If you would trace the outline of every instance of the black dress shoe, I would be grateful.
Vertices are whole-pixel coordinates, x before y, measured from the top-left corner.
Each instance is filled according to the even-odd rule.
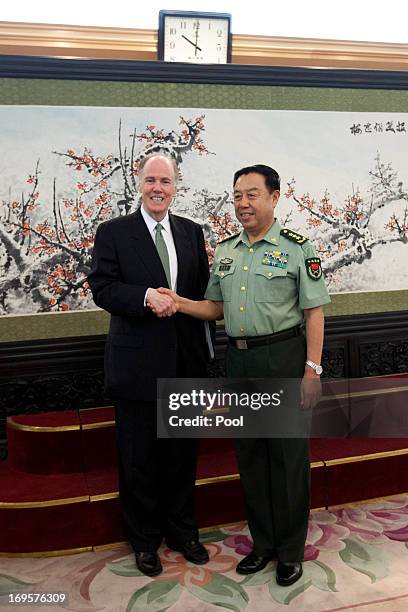
[[[265,568],[268,563],[271,559],[271,556],[260,556],[253,552],[251,552],[243,559],[239,562],[236,568],[237,573],[241,574],[246,575],[258,572]]]
[[[284,586],[288,586],[294,583],[302,576],[303,572],[302,566],[301,562],[297,562],[293,563],[283,562],[279,561],[277,565],[276,574],[276,580],[279,585]]]
[[[199,541],[193,540],[177,546],[168,545],[171,549],[182,553],[186,560],[198,565],[206,564],[209,560],[209,556],[207,550]]]
[[[159,556],[156,552],[135,552],[135,557],[137,568],[144,574],[148,576],[154,576],[159,575],[162,571],[162,567]]]

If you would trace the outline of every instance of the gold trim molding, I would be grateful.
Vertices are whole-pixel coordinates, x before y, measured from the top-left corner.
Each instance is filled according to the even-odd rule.
[[[55,426],[39,426],[27,425],[16,422],[12,417],[7,417],[7,427],[22,431],[26,431],[40,433],[51,433],[73,431],[80,431],[81,428],[79,424],[77,425]]]
[[[153,61],[157,59],[157,31],[148,29],[115,28],[15,22],[0,22],[0,54],[61,57],[71,58],[139,60],[149,60]],[[355,41],[278,37],[245,35],[239,34],[232,37],[232,64],[258,64],[262,65],[330,68],[349,68],[395,70],[408,70],[408,48],[406,44]]]
[[[92,495],[90,496],[89,500],[91,503],[94,502],[104,501],[114,499],[118,499],[119,497],[119,491],[112,491],[114,492],[109,492],[104,494]]]
[[[15,22],[0,22],[0,54],[7,54],[77,58],[145,60],[155,60],[157,55],[157,39],[156,32],[151,30],[80,26]]]
[[[335,459],[327,460],[324,461],[326,467],[328,467],[350,463],[354,463],[366,461],[371,460],[375,460],[387,458],[396,456],[400,456],[408,454],[408,448],[402,448],[404,449],[399,449],[368,454],[362,455],[352,456]]]
[[[82,424],[82,430],[86,430],[101,429],[113,427],[115,426],[115,421],[113,420],[109,420],[111,421],[103,421],[92,423]]]
[[[0,552],[0,558],[6,557],[9,558],[29,558],[48,557],[63,556],[83,553],[88,552],[93,552],[93,547],[91,546],[84,547],[58,550],[44,551],[28,552],[18,553]]]
[[[408,495],[407,491],[402,493],[392,494],[393,495],[371,498],[367,498],[367,499],[350,502],[344,504],[336,505],[329,505],[326,509],[330,511],[332,510],[361,505],[363,504],[380,501],[391,501],[395,498]]]
[[[404,44],[356,41],[301,38],[275,37],[240,35],[233,37],[232,59],[233,63],[325,68],[341,68],[395,70],[408,70],[408,47]]]
[[[64,498],[41,501],[13,502],[8,502],[0,501],[0,509],[21,509],[44,508],[88,502],[90,501],[89,496],[82,496],[80,497]]]

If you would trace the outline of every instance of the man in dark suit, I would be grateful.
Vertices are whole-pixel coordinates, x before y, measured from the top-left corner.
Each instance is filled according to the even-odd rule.
[[[135,552],[136,563],[140,571],[149,576],[158,575],[163,570],[157,551],[164,536],[169,547],[182,552],[186,559],[199,565],[208,562],[208,553],[198,540],[193,504],[197,454],[196,440],[182,439],[156,439],[156,378],[189,377],[202,377],[206,375],[207,350],[203,323],[189,316],[177,313],[172,298],[157,292],[156,287],[176,288],[179,294],[195,300],[203,298],[209,276],[208,262],[201,227],[190,220],[167,213],[176,192],[178,169],[174,159],[164,154],[146,156],[140,164],[139,172],[142,207],[136,212],[101,224],[96,233],[92,268],[88,279],[96,305],[112,314],[105,352],[105,382],[108,393],[114,398],[119,459],[119,488],[122,511],[128,538]]]

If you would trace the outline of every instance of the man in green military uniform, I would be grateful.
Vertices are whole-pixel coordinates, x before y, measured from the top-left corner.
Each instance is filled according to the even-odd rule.
[[[227,376],[232,377],[301,378],[300,403],[304,409],[312,407],[319,400],[324,321],[322,306],[330,301],[323,279],[320,261],[308,239],[288,229],[282,229],[273,214],[280,195],[280,178],[276,171],[266,165],[255,165],[236,171],[234,178],[234,201],[236,216],[244,228],[241,232],[222,241],[216,249],[211,276],[203,301],[196,302],[173,294],[179,311],[204,319],[224,319],[229,341],[227,356]],[[308,440],[303,438],[236,439],[237,458],[247,506],[249,528],[253,539],[253,551],[238,564],[237,573],[249,574],[262,570],[272,558],[277,557],[277,582],[284,586],[292,584],[302,576],[302,562],[307,531],[310,496],[310,472]]]

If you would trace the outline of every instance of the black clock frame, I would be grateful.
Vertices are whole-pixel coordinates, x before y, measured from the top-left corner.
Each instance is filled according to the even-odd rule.
[[[227,20],[228,22],[227,57],[227,63],[231,63],[232,51],[231,17],[231,14],[225,13],[204,12],[194,11],[161,10],[159,12],[158,41],[158,60],[164,61],[165,28],[165,17],[176,17],[192,19],[196,18],[197,19],[214,19]]]

